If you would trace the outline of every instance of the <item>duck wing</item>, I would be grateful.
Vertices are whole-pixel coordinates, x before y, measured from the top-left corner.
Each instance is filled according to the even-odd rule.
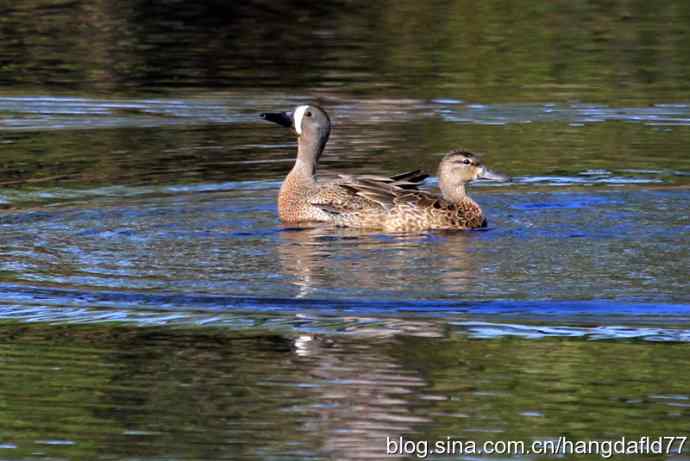
[[[339,175],[339,182],[341,185],[354,184],[361,182],[384,184],[395,186],[402,189],[413,190],[417,190],[430,175],[421,170],[413,170],[389,177],[378,175],[359,175],[355,176],[351,175]]]
[[[324,185],[318,193],[310,198],[310,203],[331,214],[337,214],[353,212],[371,212],[388,209],[394,206],[401,196],[411,193],[421,193],[428,196],[418,188],[429,175],[420,170],[415,170],[389,177],[376,175],[339,175],[335,181]]]
[[[400,175],[392,176],[393,184],[404,189],[416,189],[430,176],[425,172],[419,169],[399,174]]]
[[[413,182],[406,180],[409,176],[391,181],[382,181],[376,177],[366,176],[348,177],[348,180],[338,184],[338,188],[348,194],[348,199],[326,203],[317,204],[323,209],[331,213],[338,213],[376,211],[389,210],[399,206],[445,208],[451,204],[439,197],[428,192],[411,188],[411,184],[418,184],[417,180]],[[413,178],[420,178],[423,174],[419,172],[411,172]]]

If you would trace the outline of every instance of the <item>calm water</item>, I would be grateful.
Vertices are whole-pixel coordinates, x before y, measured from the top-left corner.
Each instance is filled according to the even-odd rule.
[[[0,24],[0,150],[0,364],[0,459],[167,460],[171,459],[324,460],[386,459],[386,437],[419,440],[587,440],[690,435],[690,204],[690,7],[684,2],[588,2],[515,5],[509,2],[319,2],[252,2],[230,7],[221,2],[31,1],[5,6]],[[294,157],[295,141],[288,131],[259,120],[258,112],[284,110],[315,99],[329,111],[336,123],[320,169],[324,176],[338,172],[387,174],[422,167],[433,173],[442,153],[460,146],[480,153],[491,168],[514,177],[512,184],[477,184],[470,192],[486,211],[490,225],[486,231],[391,234],[324,227],[284,227],[276,220],[276,192]],[[688,459],[690,444],[682,455],[649,455],[643,459]]]

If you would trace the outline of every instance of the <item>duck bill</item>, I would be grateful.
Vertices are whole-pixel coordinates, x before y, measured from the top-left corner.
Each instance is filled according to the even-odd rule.
[[[506,182],[511,180],[510,176],[503,175],[492,171],[484,167],[483,166],[480,172],[479,171],[478,179],[493,180],[493,181]]]
[[[291,112],[280,112],[276,113],[261,113],[260,115],[263,119],[277,124],[287,128],[292,128],[294,124],[293,116]]]

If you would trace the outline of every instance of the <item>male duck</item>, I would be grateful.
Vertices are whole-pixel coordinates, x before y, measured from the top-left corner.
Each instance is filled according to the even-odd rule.
[[[393,184],[360,179],[339,186],[355,196],[365,199],[368,203],[355,209],[349,208],[346,200],[339,204],[324,204],[321,208],[332,216],[332,220],[335,224],[346,227],[378,229],[391,232],[421,231],[435,229],[468,229],[486,227],[487,222],[479,205],[466,194],[465,185],[469,182],[480,178],[501,181],[509,181],[508,177],[492,172],[485,167],[474,154],[464,151],[455,151],[446,155],[441,162],[438,170],[439,184],[442,196],[419,190],[405,190]]]
[[[352,188],[345,187],[352,184],[385,185],[400,191],[416,190],[418,186],[428,175],[417,170],[390,177],[368,175],[355,177],[341,174],[335,181],[319,182],[316,178],[316,167],[330,135],[331,122],[326,112],[316,105],[300,105],[292,112],[270,113],[261,113],[262,118],[288,128],[293,128],[298,138],[298,149],[296,162],[281,186],[278,199],[278,209],[281,222],[294,223],[314,221],[324,221],[331,222],[338,216],[322,208],[356,211],[372,207],[370,200],[364,196],[352,192]]]

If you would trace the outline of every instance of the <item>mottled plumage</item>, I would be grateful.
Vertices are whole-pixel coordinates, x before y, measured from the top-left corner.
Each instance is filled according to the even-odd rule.
[[[353,193],[345,185],[361,183],[380,184],[400,190],[416,190],[418,186],[428,175],[418,170],[391,177],[369,175],[357,176],[341,175],[334,181],[318,181],[316,177],[316,167],[330,135],[330,119],[324,110],[314,105],[303,105],[290,112],[261,114],[263,118],[286,127],[293,128],[298,137],[298,149],[296,163],[281,186],[278,201],[278,209],[281,222],[294,223],[314,221],[322,221],[333,222],[334,214],[324,211],[324,207],[335,207],[356,211],[362,210],[370,206],[370,202],[365,198]]]
[[[507,177],[494,173],[485,168],[473,154],[463,151],[455,151],[446,155],[439,166],[439,185],[443,196],[438,196],[426,191],[402,189],[393,183],[384,183],[362,179],[352,181],[338,185],[352,196],[365,201],[354,207],[348,206],[349,200],[321,205],[321,209],[332,216],[333,222],[340,226],[376,229],[394,232],[420,231],[434,229],[467,229],[485,227],[487,222],[479,205],[466,195],[465,184],[476,179],[481,178],[505,181]]]

